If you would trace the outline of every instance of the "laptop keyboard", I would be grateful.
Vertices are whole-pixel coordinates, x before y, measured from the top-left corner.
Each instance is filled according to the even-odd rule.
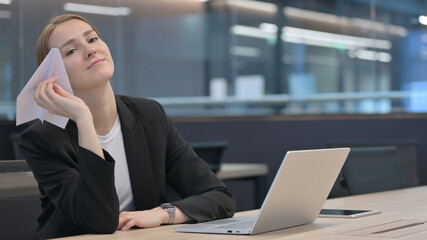
[[[212,228],[219,229],[245,229],[252,228],[253,224],[254,224],[255,220],[248,220],[244,221],[239,221],[234,223],[226,224],[214,227]]]

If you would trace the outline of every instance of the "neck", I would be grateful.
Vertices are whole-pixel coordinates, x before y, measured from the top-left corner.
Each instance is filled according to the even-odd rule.
[[[104,87],[90,90],[85,90],[84,93],[82,92],[75,91],[74,94],[82,99],[86,104],[89,108],[92,114],[95,127],[95,129],[98,135],[105,136],[110,131],[114,124],[116,120],[117,116],[117,110],[115,98],[113,90],[109,81]]]

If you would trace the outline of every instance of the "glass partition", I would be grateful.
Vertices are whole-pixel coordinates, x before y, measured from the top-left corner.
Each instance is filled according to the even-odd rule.
[[[35,48],[39,33],[52,16],[64,13],[76,13],[88,18],[100,31],[104,40],[109,46],[115,61],[115,74],[112,80],[116,93],[140,97],[152,98],[160,102],[171,116],[230,116],[320,114],[425,113],[427,108],[427,3],[423,0],[340,0],[336,1],[292,0],[263,1],[245,0],[136,0],[80,1],[50,0],[0,0],[0,118],[15,120],[15,99],[37,68],[35,61]]]

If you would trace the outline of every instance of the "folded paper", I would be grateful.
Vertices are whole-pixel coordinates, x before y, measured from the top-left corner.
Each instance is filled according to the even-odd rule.
[[[57,76],[58,78],[57,84],[63,88],[66,92],[73,93],[59,50],[53,47],[20,93],[17,98],[16,121],[16,126],[33,120],[39,118],[42,122],[45,120],[64,129],[69,119],[65,117],[49,113],[48,111],[38,106],[34,98],[39,83],[49,78]]]

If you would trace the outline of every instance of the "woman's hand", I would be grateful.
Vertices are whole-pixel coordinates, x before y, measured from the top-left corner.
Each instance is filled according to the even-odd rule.
[[[69,93],[57,84],[58,77],[53,77],[42,82],[38,85],[35,96],[35,99],[38,105],[53,114],[60,115],[71,119],[76,122],[81,118],[91,116],[90,111],[86,104],[79,98]]]
[[[141,211],[121,212],[119,218],[119,224],[117,230],[126,231],[133,227],[145,228],[156,227],[169,222],[169,216],[168,212],[163,209],[159,207],[149,210]],[[175,224],[187,222],[191,220],[188,216],[183,213],[179,208],[175,206]]]
[[[38,105],[53,114],[64,116],[76,122],[77,127],[79,132],[78,137],[80,146],[93,152],[102,158],[105,159],[101,146],[99,142],[93,121],[93,117],[89,108],[83,100],[69,93],[57,84],[58,77],[54,77],[46,80],[40,83],[37,88],[36,93],[34,98]]]
[[[168,222],[169,216],[167,212],[159,207],[150,210],[140,211],[121,212],[119,217],[119,221],[118,230],[125,231],[133,227],[147,228],[160,226],[160,225]]]

